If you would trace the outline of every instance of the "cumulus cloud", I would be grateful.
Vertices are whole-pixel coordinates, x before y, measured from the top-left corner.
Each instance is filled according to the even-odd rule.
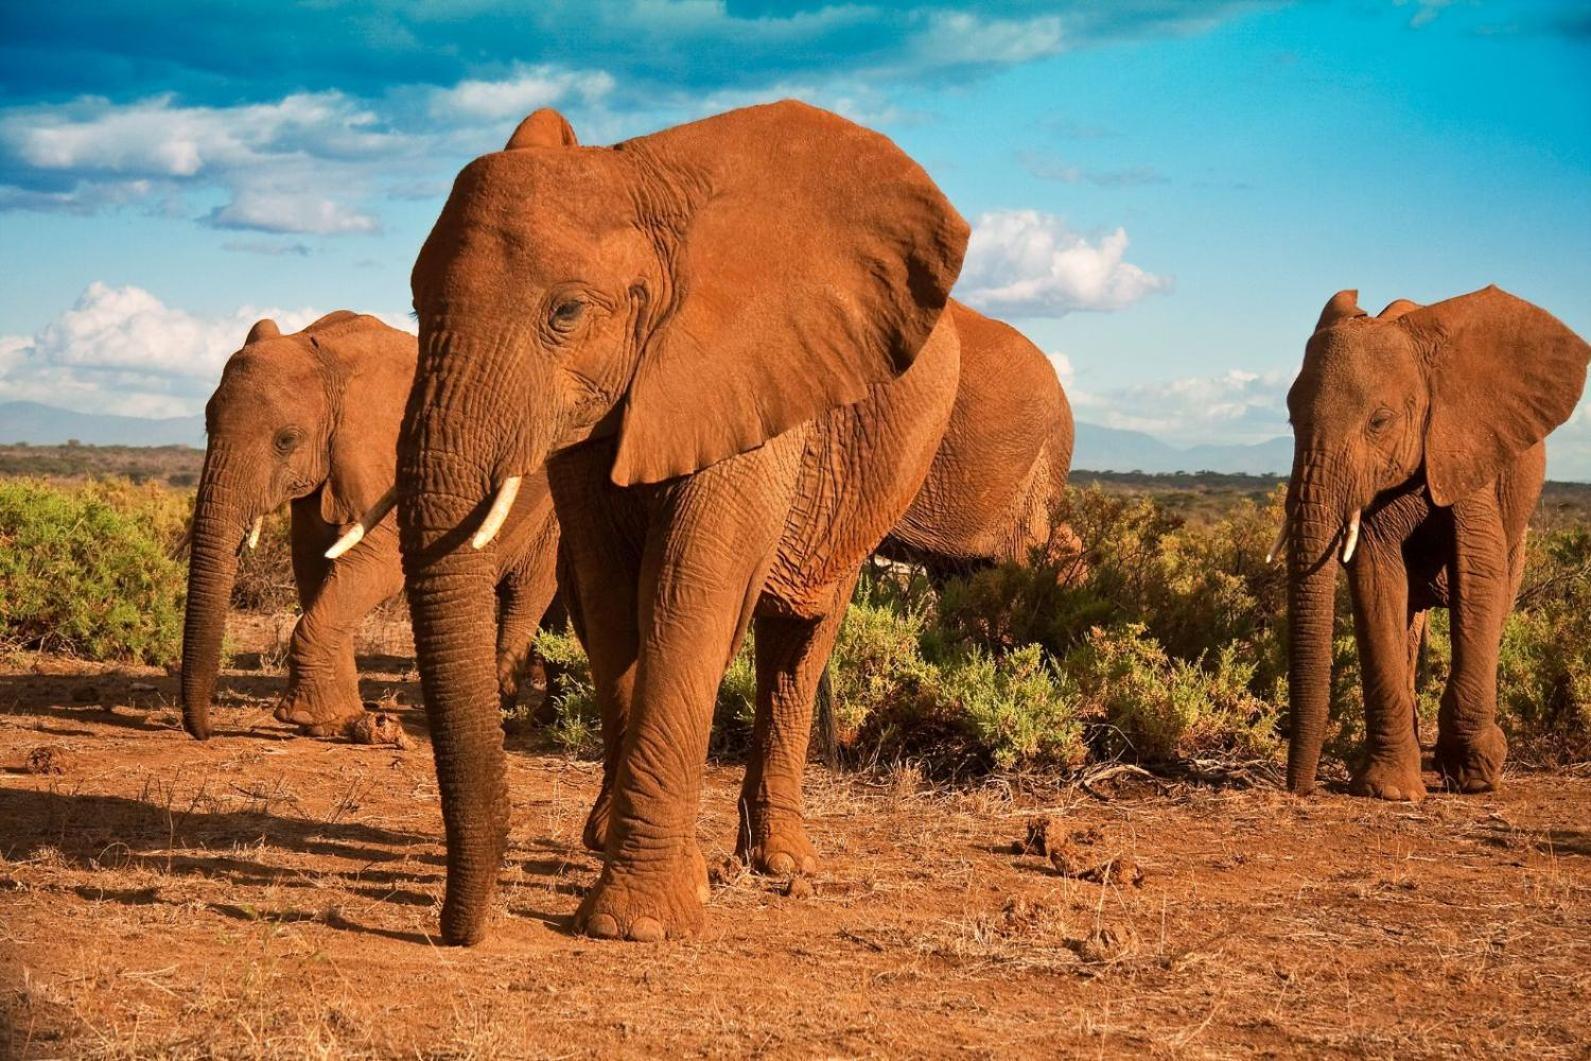
[[[35,5],[0,51],[0,96],[15,103],[0,109],[0,208],[87,214],[132,204],[182,212],[216,228],[328,236],[378,232],[381,203],[431,189],[465,160],[501,142],[514,122],[540,105],[572,108],[583,139],[602,143],[734,105],[794,94],[872,124],[898,120],[917,83],[974,78],[1100,41],[1190,31],[1264,0],[1135,0],[1106,6],[1074,0],[935,1],[909,6],[813,0],[768,4],[755,0],[560,0],[508,7],[469,4],[443,12],[418,0],[397,0],[367,13],[339,4],[300,5],[288,19],[263,0],[184,11],[181,0],[164,21],[185,27],[181,35],[158,30],[140,0],[103,0],[88,23],[58,5]],[[1100,183],[1139,181],[1141,172],[1085,174]],[[291,55],[291,63],[261,62],[273,54]]]
[[[1258,372],[1235,368],[1218,375],[1167,379],[1082,394],[1068,388],[1080,419],[1103,426],[1144,432],[1176,444],[1188,445],[1206,442],[1237,443],[1261,442],[1289,433],[1284,397],[1293,377],[1285,372]]]
[[[1117,311],[1153,293],[1170,289],[1171,281],[1124,261],[1129,239],[1121,227],[1093,241],[1071,230],[1061,218],[1032,210],[985,212],[975,223],[958,288],[959,296],[981,309],[1000,314],[1058,317],[1077,310]]]
[[[241,346],[249,329],[260,317],[273,317],[284,332],[298,329],[322,315],[322,309],[241,306],[229,313],[207,316],[168,306],[149,291],[133,286],[113,287],[97,281],[89,285],[78,300],[32,336],[0,336],[0,400],[31,400],[84,412],[106,412],[137,416],[179,416],[199,412],[215,385],[227,358]],[[403,315],[382,315],[393,326],[413,328]]]
[[[575,99],[588,106],[597,103],[610,94],[615,86],[614,77],[602,71],[575,71],[545,65],[520,69],[508,77],[496,80],[469,79],[432,94],[428,108],[432,117],[442,121],[466,120],[475,122],[522,118],[533,110]]]
[[[377,221],[344,199],[361,194],[370,179],[362,163],[416,151],[412,139],[384,127],[373,110],[337,92],[290,95],[274,103],[221,108],[179,105],[170,94],[120,105],[93,96],[66,103],[14,108],[0,115],[0,187],[0,206],[92,212],[96,208],[216,186],[229,190],[232,198],[205,219],[216,227],[325,235],[376,231]]]

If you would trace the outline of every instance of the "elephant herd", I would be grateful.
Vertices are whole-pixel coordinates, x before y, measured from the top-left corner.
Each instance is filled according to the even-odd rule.
[[[584,834],[605,865],[575,918],[587,935],[645,941],[688,935],[702,927],[707,879],[695,827],[715,692],[744,635],[755,628],[756,705],[752,747],[740,799],[740,856],[763,873],[812,872],[817,855],[803,823],[802,784],[814,696],[864,559],[877,549],[936,568],[1028,559],[1076,546],[1056,517],[1073,451],[1072,412],[1048,359],[1017,331],[952,300],[969,227],[925,172],[884,136],[799,102],[745,108],[604,148],[581,147],[567,121],[548,109],[528,116],[504,148],[464,167],[412,270],[419,339],[370,317],[339,310],[288,336],[261,320],[228,363],[206,413],[208,448],[194,515],[180,699],[188,732],[207,738],[225,610],[239,555],[267,513],[290,504],[293,567],[302,607],[277,718],[314,734],[333,733],[361,712],[351,635],[374,604],[406,588],[446,827],[448,873],[441,934],[450,944],[480,941],[507,837],[508,796],[499,702],[513,695],[537,625],[557,595],[585,646],[602,719],[605,773]],[[1411,665],[1429,607],[1451,609],[1455,658],[1438,725],[1437,767],[1460,790],[1495,786],[1505,750],[1494,716],[1499,629],[1519,583],[1525,526],[1544,479],[1543,437],[1572,414],[1585,380],[1588,345],[1543,310],[1492,288],[1424,308],[1402,301],[1369,318],[1346,291],[1327,304],[1288,400],[1297,446],[1280,547],[1289,554],[1291,790],[1311,791],[1325,725],[1336,558],[1348,566],[1364,675],[1367,745],[1352,791],[1397,800],[1422,796]]]

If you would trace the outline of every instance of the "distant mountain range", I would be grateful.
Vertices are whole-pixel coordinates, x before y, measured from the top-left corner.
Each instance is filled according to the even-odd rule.
[[[1128,472],[1137,471],[1153,474],[1208,471],[1212,472],[1287,475],[1291,468],[1293,444],[1290,437],[1277,437],[1262,443],[1222,445],[1206,444],[1183,448],[1171,445],[1143,432],[1111,428],[1078,422],[1073,467],[1080,470]]]
[[[1253,445],[1203,445],[1181,449],[1144,433],[1079,423],[1073,465],[1080,470],[1158,473],[1211,471],[1224,473],[1287,474],[1291,461],[1291,440],[1284,437]],[[0,404],[0,444],[62,445],[73,439],[83,444],[136,446],[185,445],[201,448],[205,445],[203,415],[158,419],[65,411],[38,403],[17,401]]]
[[[0,403],[0,444],[26,443],[36,445],[61,445],[73,440],[86,445],[156,446],[163,445],[187,445],[202,449],[205,444],[203,415],[158,419],[74,412],[26,401]]]

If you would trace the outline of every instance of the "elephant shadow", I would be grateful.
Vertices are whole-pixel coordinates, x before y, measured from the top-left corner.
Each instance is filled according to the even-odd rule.
[[[433,837],[362,823],[298,819],[253,809],[220,811],[202,810],[181,797],[164,804],[154,800],[43,789],[32,790],[0,789],[0,818],[17,824],[0,852],[0,859],[17,862],[43,856],[59,860],[73,868],[92,870],[143,869],[167,875],[222,880],[241,887],[314,888],[317,882],[293,867],[272,865],[237,852],[260,844],[300,853],[346,859],[361,867],[344,875],[353,885],[372,884],[364,894],[399,895],[397,901],[416,902],[421,893],[399,887],[399,883],[440,881],[443,858],[437,854],[407,850],[417,844],[434,844]],[[423,943],[425,936],[356,924],[345,917],[313,912],[311,903],[302,910],[262,912],[239,903],[209,902],[204,905],[215,913],[241,920],[319,920],[335,928]],[[161,897],[159,887],[98,886],[89,882],[71,889],[83,898],[132,906],[182,902]],[[380,865],[401,862],[420,865],[412,871],[381,870]]]
[[[220,880],[239,887],[320,890],[329,879],[347,891],[375,902],[425,908],[436,901],[424,888],[443,882],[443,855],[413,848],[438,846],[438,837],[371,824],[289,817],[259,809],[201,810],[202,801],[184,796],[171,800],[77,793],[54,787],[30,790],[0,788],[0,819],[17,825],[0,842],[0,863],[47,857],[79,870],[148,870],[167,876]],[[338,910],[323,910],[316,900],[275,910],[260,910],[240,901],[213,901],[202,904],[210,911],[235,920],[279,922],[314,921],[336,929],[414,943],[432,943],[427,935],[359,924]],[[545,839],[528,841],[531,850],[512,855],[521,871],[548,879],[552,893],[578,896],[584,889],[563,878],[573,862],[558,843]],[[91,882],[68,889],[86,900],[132,906],[161,904],[184,905],[187,900],[162,896],[160,886],[129,886],[111,875],[103,886]],[[308,873],[297,867],[273,864],[238,853],[262,846],[303,854],[344,859],[358,868],[347,870],[323,869]],[[539,910],[525,910],[520,913],[563,931],[569,928],[567,917]]]

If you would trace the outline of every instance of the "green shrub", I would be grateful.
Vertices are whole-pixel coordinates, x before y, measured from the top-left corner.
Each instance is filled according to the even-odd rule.
[[[539,630],[534,642],[535,649],[546,662],[560,667],[559,692],[553,699],[553,718],[546,731],[549,738],[556,746],[573,755],[592,757],[601,755],[600,714],[595,699],[589,664],[583,649],[570,627],[560,631]]]
[[[135,486],[120,479],[62,487],[31,479],[0,480],[0,637],[15,647],[71,654],[90,659],[159,664],[171,663],[179,655],[186,579],[183,565],[167,554],[181,527],[182,507],[179,496],[157,485]]]
[[[1097,750],[1104,758],[1128,757],[1145,762],[1165,762],[1201,757],[1272,758],[1278,750],[1275,707],[1251,692],[1254,666],[1243,661],[1238,646],[1231,642],[1212,653],[1213,658],[1190,661],[1172,656],[1138,623],[1093,631],[1086,642],[1067,656],[1064,667],[1079,692],[1083,717],[1098,724]]]

